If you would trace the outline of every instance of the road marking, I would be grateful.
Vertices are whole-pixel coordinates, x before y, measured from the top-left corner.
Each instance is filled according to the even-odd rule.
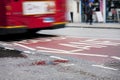
[[[38,47],[36,48],[44,49],[46,50],[40,50],[38,51],[47,52],[60,53],[67,54],[80,55],[86,56],[90,56],[103,57],[110,57],[107,55],[103,55],[97,54],[93,54],[81,53],[72,53],[71,51],[67,51],[63,50],[50,48],[42,47]]]
[[[115,56],[111,56],[111,58],[118,60],[120,60],[120,57]]]
[[[67,60],[69,59],[65,59],[57,56],[50,56],[50,58],[53,58],[63,60]]]
[[[108,55],[100,55],[100,54],[87,54],[87,53],[72,53],[72,54],[76,54],[76,55],[93,56],[94,57],[95,56],[95,57],[110,57]],[[71,54],[71,53],[70,53]]]
[[[59,52],[63,52],[68,53],[68,51],[64,50],[51,48],[43,47],[38,46],[38,47],[35,48],[44,49],[48,51],[54,51],[57,52],[55,51]]]
[[[24,51],[22,52],[30,54],[32,52],[28,51]]]
[[[4,42],[0,42],[0,46],[1,45],[5,46],[12,45]]]
[[[73,53],[81,51],[83,51],[83,49],[74,49],[76,50],[72,50],[69,52]],[[84,47],[84,49],[85,49],[85,48]]]
[[[12,44],[25,48],[30,50],[35,51],[36,49],[26,46],[21,44],[15,43]]]
[[[69,66],[73,66],[76,65],[72,63],[70,64],[66,63],[68,64],[63,63],[65,64],[60,64],[58,65],[67,66],[65,67]]]
[[[71,53],[73,52],[63,50],[50,48],[42,47],[38,47],[36,48],[44,49],[46,50],[38,50],[36,51],[47,52],[59,53],[68,54],[79,55],[88,56],[92,56],[95,57],[93,56],[98,57],[110,57],[107,55],[103,55],[97,54],[93,54],[79,53]],[[16,45],[30,50],[35,51],[37,49],[29,47],[21,44],[15,43],[13,44]]]
[[[95,67],[102,68],[111,70],[115,70],[115,71],[119,69],[112,68],[110,67],[106,67],[102,65],[91,65]]]
[[[102,44],[103,42],[96,41],[95,43],[95,41],[91,42],[86,40],[85,41],[75,42],[70,42],[71,46],[72,44],[78,46],[84,45],[81,47],[86,46],[99,48],[106,47],[106,46]]]
[[[6,49],[12,50],[16,50],[13,48],[7,47],[3,47]]]
[[[84,46],[86,45],[82,45],[70,44],[58,44],[66,47],[78,48],[78,51],[88,50],[93,46],[87,46],[89,45]],[[75,52],[75,50],[72,51]]]

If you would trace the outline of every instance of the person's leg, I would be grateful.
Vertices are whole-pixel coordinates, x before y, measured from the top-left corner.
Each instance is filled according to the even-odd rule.
[[[71,20],[72,24],[73,22],[73,12],[70,12]]]
[[[92,20],[92,15],[91,13],[89,17],[90,21],[90,25],[92,25],[93,19]]]
[[[89,16],[90,15],[86,14],[86,23],[90,22],[89,21]]]

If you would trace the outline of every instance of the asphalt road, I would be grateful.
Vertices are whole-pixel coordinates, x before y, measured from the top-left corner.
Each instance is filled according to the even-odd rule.
[[[52,30],[43,30],[38,32],[38,34],[30,35],[19,35],[11,36],[11,39],[5,38],[1,39],[0,44],[1,48],[2,47],[0,52],[9,51],[6,53],[12,53],[10,52],[15,50],[19,50],[20,51],[16,51],[18,56],[14,56],[1,57],[0,60],[0,80],[52,80],[119,80],[120,78],[120,50],[119,52],[120,46],[120,30],[118,29],[107,29],[87,28],[73,28],[67,27],[67,28]],[[20,54],[18,55],[18,52],[22,54],[22,58]]]
[[[77,27],[73,26],[74,27],[68,27],[55,30],[44,30],[37,32],[41,34],[46,34],[59,35],[72,36],[81,37],[85,37],[89,38],[87,37],[92,38],[101,38],[104,39],[102,38],[109,39],[118,39],[119,41],[120,37],[120,29],[108,29],[104,28],[106,29],[102,28],[83,28],[79,27],[81,28]]]

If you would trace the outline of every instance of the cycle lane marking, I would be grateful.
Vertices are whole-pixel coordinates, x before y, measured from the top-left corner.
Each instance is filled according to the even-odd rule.
[[[118,71],[119,69],[108,67],[107,67],[103,65],[92,65],[90,66],[101,68],[105,69]]]

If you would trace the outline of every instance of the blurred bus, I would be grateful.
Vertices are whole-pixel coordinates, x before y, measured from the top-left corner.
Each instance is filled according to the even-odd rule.
[[[0,0],[0,33],[1,35],[8,34],[24,33],[25,32],[30,31],[34,32],[38,30],[45,29],[53,29],[57,27],[59,28],[60,27],[64,27],[66,22],[66,0]]]

